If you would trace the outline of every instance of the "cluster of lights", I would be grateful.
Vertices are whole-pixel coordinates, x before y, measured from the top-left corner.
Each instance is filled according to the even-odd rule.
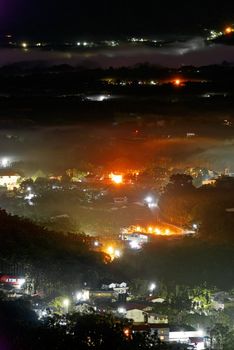
[[[223,32],[220,31],[218,32],[214,30],[212,30],[211,29],[210,34],[208,38],[208,40],[212,40],[216,39],[224,34],[223,33]]]
[[[112,260],[120,258],[121,256],[122,255],[120,250],[113,247],[114,246],[109,246],[108,248],[107,246],[106,252],[111,258]]]
[[[77,292],[76,297],[77,301],[82,302],[88,301],[90,297],[89,292],[88,290],[84,290],[84,291]]]
[[[130,234],[134,232],[136,232],[144,234],[151,234],[164,236],[168,236],[182,233],[180,232],[176,232],[172,230],[169,228],[156,227],[150,226],[146,227],[136,226],[131,226],[131,227],[127,229],[127,233]],[[132,243],[134,247],[135,244],[136,243]]]
[[[30,187],[27,188],[27,193],[24,198],[26,200],[27,200],[29,205],[32,206],[34,205],[33,201],[31,200],[37,196],[33,193],[32,192],[32,188]]]

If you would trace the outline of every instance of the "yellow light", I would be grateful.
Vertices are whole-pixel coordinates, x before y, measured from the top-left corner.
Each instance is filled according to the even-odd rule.
[[[113,247],[111,246],[110,245],[107,249],[107,252],[111,255],[113,255],[114,251]]]
[[[176,79],[174,82],[175,85],[178,86],[181,84],[181,80],[180,79]]]
[[[156,227],[155,232],[156,234],[160,235],[161,234],[161,230],[157,228]]]
[[[29,45],[25,42],[23,42],[21,46],[24,48],[27,48],[28,46]]]
[[[115,184],[119,184],[123,183],[123,175],[119,174],[110,174],[110,177],[113,183],[114,182]]]
[[[153,231],[152,227],[148,227],[148,232],[152,233]]]
[[[170,230],[168,229],[166,229],[165,232],[166,235],[169,235],[170,234]]]
[[[130,332],[129,328],[125,328],[124,330],[124,334],[127,338],[128,336],[129,338]]]
[[[140,232],[141,231],[141,227],[139,226],[137,226],[136,229],[137,232]]]
[[[229,33],[233,32],[233,28],[229,27],[228,26],[225,30],[226,35],[227,34],[231,34]]]

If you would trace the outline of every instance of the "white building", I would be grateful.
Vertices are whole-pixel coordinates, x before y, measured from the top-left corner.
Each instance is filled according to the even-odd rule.
[[[133,320],[133,323],[136,324],[148,323],[149,324],[168,324],[168,320],[167,316],[161,316],[157,314],[151,312],[152,308],[151,307],[143,306],[136,307],[132,306],[133,307],[127,307],[125,317],[128,319]]]

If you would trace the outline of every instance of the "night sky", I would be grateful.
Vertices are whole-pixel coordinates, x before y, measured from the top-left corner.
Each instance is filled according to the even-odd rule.
[[[98,1],[86,0],[0,0],[0,33],[9,32],[24,36],[64,38],[87,37],[93,38],[104,37],[141,34],[154,35],[161,33],[173,33],[177,32],[181,34],[199,33],[205,27],[222,26],[228,23],[230,24],[234,22],[234,5],[233,1],[219,1],[219,3],[210,0],[198,1],[189,0],[168,1],[146,0],[142,1],[124,0],[100,0]]]

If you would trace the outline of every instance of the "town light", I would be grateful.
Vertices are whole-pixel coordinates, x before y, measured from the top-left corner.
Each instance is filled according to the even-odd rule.
[[[1,161],[2,167],[6,168],[9,164],[9,160],[7,158],[3,158]]]
[[[24,278],[20,278],[18,281],[18,288],[20,289],[26,281]]]
[[[121,254],[120,250],[116,249],[114,253],[116,258],[118,258],[122,255]]]
[[[113,247],[111,246],[110,245],[107,249],[107,252],[111,255],[113,255],[114,251]]]
[[[176,79],[174,82],[174,83],[176,86],[180,86],[181,82],[181,80],[180,79]]]
[[[151,196],[147,196],[145,199],[145,202],[149,204],[153,202],[153,198]]]
[[[155,231],[156,234],[159,235],[161,234],[161,230],[158,228],[156,228]]]
[[[119,174],[112,174],[114,173],[110,174],[110,177],[113,183],[118,184],[124,183],[123,182],[123,175]]]
[[[128,337],[130,336],[130,329],[129,328],[125,328],[124,331],[123,331],[125,336]]]
[[[225,34],[229,34],[233,32],[234,31],[232,27],[227,27],[225,30]]]
[[[119,307],[118,309],[118,313],[121,314],[126,314],[126,309],[123,307]]]
[[[135,240],[133,240],[129,242],[129,245],[131,249],[136,249],[137,250],[141,248],[140,244]]]
[[[70,304],[70,300],[66,298],[66,299],[63,300],[63,303],[64,307],[68,307]]]
[[[21,44],[22,48],[26,49],[28,46],[29,45],[25,42],[24,42]]]
[[[77,301],[80,301],[82,298],[82,292],[77,292],[76,297]]]
[[[149,287],[149,291],[152,292],[156,289],[156,284],[155,283],[151,283]]]
[[[66,297],[63,301],[63,305],[66,313],[68,313],[70,302],[71,301],[67,298]]]

